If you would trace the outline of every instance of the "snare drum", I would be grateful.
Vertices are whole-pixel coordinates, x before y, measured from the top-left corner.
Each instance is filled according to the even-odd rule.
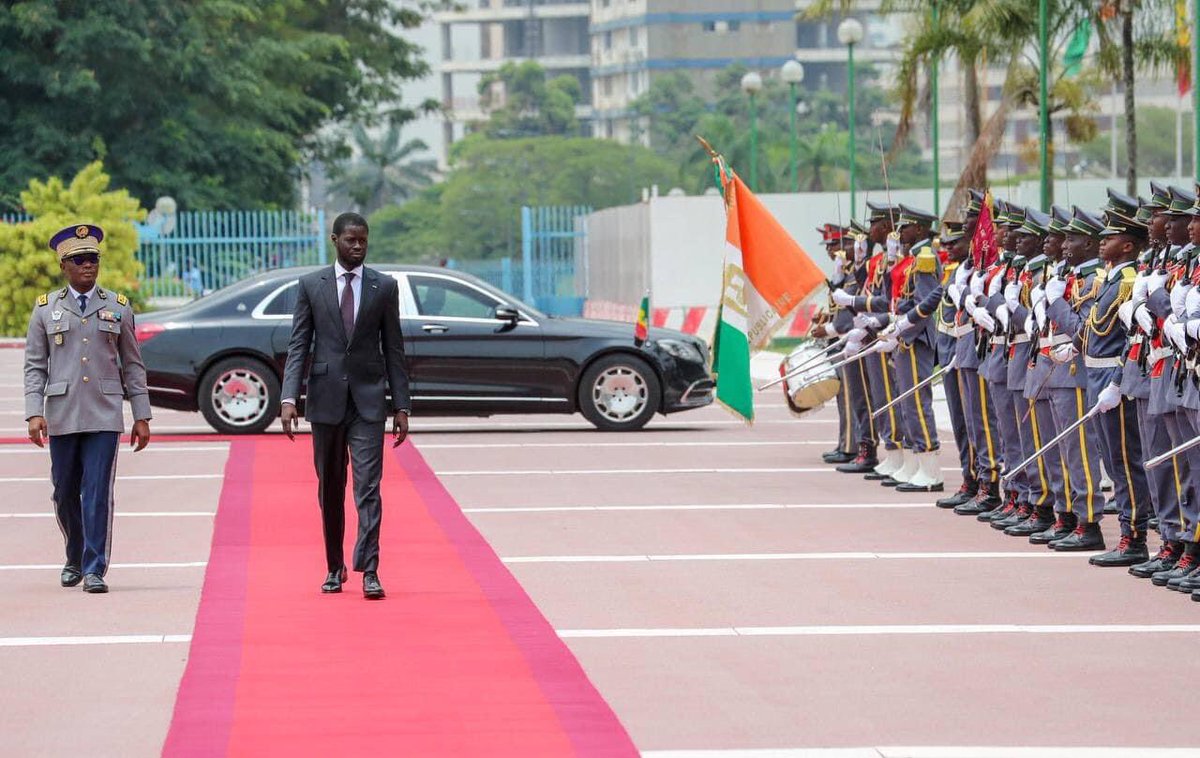
[[[826,356],[816,357],[824,352],[821,347],[815,344],[807,344],[799,347],[786,357],[781,368],[785,373],[803,365],[808,364],[800,373],[788,378],[784,384],[785,397],[791,410],[798,415],[821,407],[829,400],[835,398],[841,390],[840,381],[829,360]]]

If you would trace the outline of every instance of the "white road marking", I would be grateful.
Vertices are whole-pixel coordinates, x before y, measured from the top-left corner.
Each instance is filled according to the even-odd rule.
[[[147,635],[72,636],[44,637],[0,637],[0,647],[76,646],[85,645],[159,644],[190,643],[192,634],[153,634]]]
[[[116,481],[140,481],[220,479],[224,478],[224,474],[218,473],[211,474],[183,474],[161,475],[128,475],[115,477]],[[10,483],[47,482],[47,476],[37,477],[0,477],[0,483]]]
[[[154,453],[167,452],[171,453],[184,452],[218,452],[227,453],[229,449],[229,443],[224,443],[201,445],[191,445],[185,444],[173,445],[167,440],[156,438],[151,445],[143,449],[139,454],[154,452]],[[49,455],[49,448],[39,448],[31,444],[27,446],[20,446],[19,445],[0,445],[0,455]]]
[[[926,502],[909,501],[909,502],[875,503],[782,504],[705,504],[584,506],[508,507],[485,507],[463,508],[461,512],[471,514],[512,513],[576,512],[624,511],[712,511],[735,510],[768,510],[847,509],[851,510],[864,509],[927,509],[930,505]]]
[[[641,751],[642,758],[1147,758],[1200,758],[1200,748],[1155,748],[1137,747],[1115,748],[1081,747],[1028,747],[932,746],[925,747],[798,748],[792,749],[702,749]]]
[[[1194,634],[1200,632],[1200,624],[1027,625],[1015,624],[960,624],[956,625],[879,625],[739,627],[572,629],[557,630],[558,636],[565,639],[584,638],[655,638],[796,636],[900,636],[1007,634],[1062,635],[1085,634]]]
[[[113,570],[142,569],[167,569],[190,568],[202,568],[207,566],[207,561],[198,561],[196,562],[159,562],[137,563],[121,563],[111,564],[109,568]],[[60,564],[18,564],[0,565],[0,571],[33,571],[50,570],[61,571],[64,565]]]
[[[435,472],[439,477],[452,476],[522,476],[551,475],[555,476],[576,475],[662,474],[766,474],[783,473],[798,474],[821,473],[837,473],[834,467],[821,467],[738,468],[658,468],[654,469],[636,468],[598,469],[516,469],[494,470],[439,470]],[[941,471],[950,472],[958,471],[958,467],[943,467]]]
[[[830,442],[826,440],[766,441],[702,441],[590,442],[581,440],[577,442],[518,443],[501,442],[489,443],[423,443],[418,445],[419,450],[450,449],[489,449],[506,450],[516,448],[598,448],[709,447],[777,447],[800,446],[830,446]]]
[[[215,512],[201,511],[158,511],[132,512],[117,512],[113,515],[117,517],[146,518],[205,517],[211,518],[215,516]],[[0,513],[0,519],[6,518],[17,519],[31,519],[54,518],[55,513]]]
[[[717,554],[568,555],[526,556],[513,556],[501,558],[503,563],[510,564],[624,563],[643,562],[708,562],[729,561],[882,560],[1026,560],[1078,558],[1077,553],[1046,551],[1008,552],[823,552],[801,553],[739,553]]]

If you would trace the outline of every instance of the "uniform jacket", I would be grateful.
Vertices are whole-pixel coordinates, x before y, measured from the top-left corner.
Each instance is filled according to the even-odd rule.
[[[1118,308],[1131,297],[1136,271],[1135,264],[1129,263],[1111,271],[1098,274],[1102,278],[1093,305],[1083,327],[1084,354],[1089,358],[1100,359],[1115,365],[1101,367],[1089,366],[1087,370],[1089,393],[1093,396],[1110,383],[1119,383],[1122,376],[1128,333],[1127,329],[1117,314]]]
[[[927,239],[912,246],[912,255],[903,273],[902,285],[897,295],[896,313],[904,315],[918,327],[903,336],[903,341],[910,345],[916,342],[923,342],[933,348],[937,347],[935,320],[931,318],[935,313],[942,298],[942,264]]]
[[[145,371],[135,333],[134,313],[126,297],[97,287],[88,302],[86,312],[81,313],[77,302],[65,287],[38,297],[30,318],[25,351],[24,386],[26,419],[44,415],[50,436],[87,432],[124,432],[123,401],[128,396],[135,420],[149,420],[151,415]]]
[[[1049,326],[1048,341],[1054,346],[1071,342],[1080,337],[1084,322],[1090,311],[1096,292],[1097,277],[1102,277],[1105,272],[1096,259],[1076,267],[1067,277],[1068,288],[1063,298],[1048,306],[1046,315]],[[1087,388],[1087,372],[1081,353],[1073,361],[1063,364],[1054,363],[1048,356],[1053,347],[1045,347],[1038,362],[1043,360],[1054,365],[1054,374],[1048,385],[1051,389]]]
[[[306,418],[312,423],[339,424],[346,415],[347,398],[351,396],[361,417],[368,422],[384,421],[389,414],[386,393],[390,387],[392,411],[409,410],[410,398],[399,317],[398,282],[393,278],[363,266],[361,297],[353,334],[346,335],[341,317],[334,266],[329,266],[301,278],[281,393],[284,398],[300,398],[302,376],[311,358],[307,379]]]

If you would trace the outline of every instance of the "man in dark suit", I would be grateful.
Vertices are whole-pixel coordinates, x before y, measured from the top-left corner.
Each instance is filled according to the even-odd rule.
[[[400,445],[407,435],[410,400],[399,317],[399,296],[397,280],[364,267],[368,244],[368,224],[359,214],[343,213],[334,221],[332,238],[338,256],[334,265],[300,278],[282,390],[281,424],[291,440],[299,423],[295,401],[300,394],[302,376],[311,356],[307,380],[306,417],[311,424],[328,572],[322,592],[339,593],[346,578],[343,550],[345,523],[345,490],[348,459],[353,465],[354,493],[360,523],[353,558],[353,570],[362,572],[364,597],[381,600],[385,594],[377,575],[381,516],[380,482],[382,474],[384,427],[389,411],[393,416],[393,447]],[[390,409],[385,394],[390,387]]]

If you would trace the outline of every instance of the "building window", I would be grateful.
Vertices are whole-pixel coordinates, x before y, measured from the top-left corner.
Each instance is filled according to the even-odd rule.
[[[632,47],[636,47],[639,43],[639,31],[638,27],[631,27],[628,32],[629,40],[629,45]]]
[[[603,44],[605,50],[611,50],[612,46],[612,31],[605,31],[603,37]]]
[[[715,21],[707,21],[702,23],[703,31],[711,33],[723,34],[731,32],[737,32],[740,28],[740,21],[736,20],[717,20]]]
[[[604,77],[602,80],[602,91],[605,96],[611,96],[612,92],[612,83],[613,77]]]

